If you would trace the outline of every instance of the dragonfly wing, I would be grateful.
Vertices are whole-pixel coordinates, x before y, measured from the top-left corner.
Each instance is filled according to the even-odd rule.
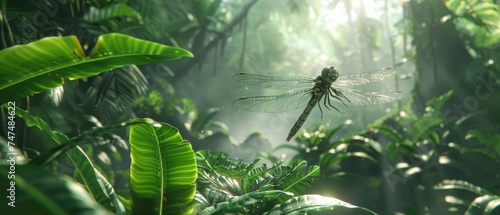
[[[361,85],[373,82],[380,81],[395,74],[397,72],[396,71],[390,68],[383,68],[381,69],[380,69],[364,73],[355,74],[343,75],[339,76],[338,80],[334,82],[334,86],[352,86]]]
[[[405,93],[397,90],[369,91],[365,91],[346,88],[338,87],[334,89],[336,89],[342,93],[346,97],[350,100],[345,103],[355,106],[361,106],[374,105],[390,103],[398,101],[406,98],[409,96]]]
[[[241,98],[233,102],[232,106],[236,108],[248,111],[259,112],[275,113],[286,112],[298,109],[307,105],[312,96],[312,89],[304,89],[291,92],[273,96],[267,96],[245,97]]]
[[[233,76],[233,79],[243,84],[257,86],[264,88],[283,89],[299,88],[312,87],[314,80],[313,78],[298,76],[268,76],[255,74],[241,73]]]

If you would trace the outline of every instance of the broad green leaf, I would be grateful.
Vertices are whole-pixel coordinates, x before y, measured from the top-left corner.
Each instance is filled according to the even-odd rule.
[[[193,198],[195,193],[195,185],[193,184],[197,175],[195,155],[189,143],[184,141],[180,135],[177,129],[165,123],[156,123],[152,124],[138,124],[131,127],[129,139],[131,147],[130,191],[131,195],[130,201],[131,211],[132,214],[191,214]],[[137,122],[144,119],[136,119]]]
[[[342,207],[356,209],[360,209],[367,212],[372,214],[376,214],[376,213],[365,208],[359,207],[335,198],[330,197],[326,197],[318,195],[304,195],[300,196],[294,197],[287,201],[281,204],[274,206],[274,208],[263,214],[268,215],[275,215],[298,214],[305,214],[310,211],[332,211],[338,207]]]
[[[92,199],[83,187],[73,181],[72,179],[65,176],[58,177],[37,166],[36,165],[16,165],[15,174],[15,179],[12,180],[8,178],[8,166],[0,166],[0,184],[2,184],[2,190],[10,189],[14,189],[13,196],[15,196],[14,202],[15,207],[8,206],[9,198],[3,197],[6,201],[3,200],[0,206],[0,211],[4,214],[53,214],[57,215],[61,214],[113,214],[104,208]],[[10,183],[16,183],[12,188]]]
[[[143,25],[143,22],[141,14],[134,10],[134,9],[123,3],[116,3],[118,4],[108,5],[102,8],[98,8],[93,6],[90,7],[88,11],[84,16],[84,20],[90,22],[97,22],[108,19],[118,17],[124,16],[136,19],[138,20],[139,24]]]
[[[0,77],[0,105],[8,101],[38,93],[62,85],[65,77],[71,80],[97,75],[108,70],[131,64],[140,64],[178,59],[182,57],[192,57],[191,53],[183,49],[164,45],[131,37],[126,35],[115,33],[100,35],[97,41],[92,53],[86,56],[79,41],[76,36],[56,37],[47,37],[37,41],[24,45],[18,45],[0,51]]]

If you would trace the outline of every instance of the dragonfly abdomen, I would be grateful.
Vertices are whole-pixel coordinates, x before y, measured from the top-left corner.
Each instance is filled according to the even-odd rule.
[[[304,123],[315,106],[321,98],[321,95],[323,94],[317,94],[313,96],[306,107],[303,112],[290,131],[288,136],[286,140],[288,142],[300,129]]]

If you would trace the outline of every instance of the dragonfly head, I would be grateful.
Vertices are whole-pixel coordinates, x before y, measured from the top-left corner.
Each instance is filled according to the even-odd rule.
[[[338,71],[333,67],[328,67],[330,68],[324,68],[322,71],[322,77],[329,81],[329,82],[333,82],[336,81],[339,75]]]

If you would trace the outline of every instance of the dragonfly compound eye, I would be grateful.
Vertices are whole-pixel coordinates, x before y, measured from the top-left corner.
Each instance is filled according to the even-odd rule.
[[[332,79],[334,81],[338,78],[339,74],[337,70],[335,68],[331,67],[328,72],[328,77]]]

